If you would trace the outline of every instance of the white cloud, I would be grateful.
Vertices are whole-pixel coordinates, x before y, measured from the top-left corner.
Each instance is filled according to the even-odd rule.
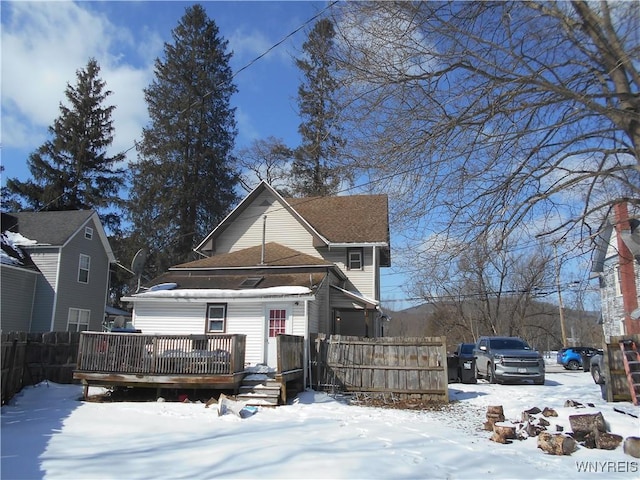
[[[142,91],[151,78],[153,57],[149,54],[147,64],[138,68],[122,62],[125,49],[138,48],[132,33],[111,23],[105,16],[92,12],[82,4],[67,2],[7,2],[3,7],[2,42],[2,114],[4,127],[2,141],[4,147],[33,148],[43,142],[47,135],[46,129],[59,115],[59,104],[67,101],[64,93],[68,83],[75,87],[77,70],[84,68],[91,57],[95,58],[101,68],[100,76],[113,93],[107,100],[107,104],[117,106],[113,116],[116,135],[113,150],[124,150],[132,145],[146,119],[146,109]],[[147,49],[161,42],[144,42]]]

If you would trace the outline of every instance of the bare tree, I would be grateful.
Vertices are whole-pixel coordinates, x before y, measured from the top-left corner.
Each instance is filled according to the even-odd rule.
[[[486,237],[481,241],[471,244],[448,245],[446,250],[434,248],[426,249],[421,262],[429,273],[416,286],[416,294],[437,307],[431,320],[438,323],[439,331],[468,340],[474,340],[481,335],[507,335],[522,336],[530,340],[555,334],[558,314],[557,307],[553,315],[547,315],[540,301],[541,296],[553,292],[553,264],[551,250],[542,246],[526,251],[516,248],[511,249],[500,239],[492,240]],[[504,246],[500,249],[496,248],[497,241]]]
[[[639,2],[515,2],[344,2],[334,16],[343,86],[344,129],[356,137],[349,139],[351,162],[369,175],[377,189],[385,189],[396,198],[394,216],[410,225],[417,238],[423,238],[425,229],[439,228],[461,238],[472,239],[496,230],[504,238],[527,223],[536,235],[573,231],[587,239],[609,205],[624,197],[640,204],[640,143]]]
[[[291,166],[294,154],[293,150],[286,145],[283,140],[271,136],[266,139],[256,140],[246,147],[237,152],[237,158],[238,166],[241,172],[240,179],[242,187],[248,192],[254,188],[256,183],[264,180],[277,190],[283,195],[290,196],[291,183]]]

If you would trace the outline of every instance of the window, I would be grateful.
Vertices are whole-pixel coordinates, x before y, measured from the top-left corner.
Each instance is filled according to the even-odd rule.
[[[363,250],[360,248],[356,248],[354,249],[347,249],[347,270],[363,270]]]
[[[67,331],[74,332],[86,331],[89,327],[90,314],[90,310],[81,309],[75,308],[69,308],[68,319]]]
[[[80,254],[79,261],[78,282],[87,284],[89,281],[90,259],[89,255]]]
[[[286,309],[271,309],[269,312],[269,337],[275,337],[279,334],[284,334],[286,331]]]
[[[253,288],[257,286],[263,279],[263,277],[248,277],[240,284],[240,288]]]
[[[207,312],[207,330],[210,332],[225,332],[226,314],[226,305],[222,304],[212,304],[208,305]]]
[[[89,227],[85,227],[85,234],[84,232],[85,239],[92,240],[93,236],[93,228]]]
[[[621,296],[622,294],[622,287],[620,266],[616,264],[615,269],[615,275],[614,279],[615,289],[615,295],[617,296]]]

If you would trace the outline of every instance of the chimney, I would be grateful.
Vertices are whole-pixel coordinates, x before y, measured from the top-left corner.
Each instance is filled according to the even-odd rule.
[[[615,225],[619,263],[620,281],[620,286],[623,299],[625,335],[640,334],[640,320],[632,318],[631,313],[638,309],[638,292],[635,279],[635,260],[633,255],[626,244],[623,239],[623,233],[631,233],[631,228],[629,217],[627,203],[624,202],[614,205],[615,221]]]

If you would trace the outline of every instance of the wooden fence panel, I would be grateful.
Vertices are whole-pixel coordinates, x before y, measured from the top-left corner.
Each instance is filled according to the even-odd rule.
[[[57,383],[66,384],[73,382],[73,371],[75,367],[80,334],[75,332],[51,332],[39,333],[17,332],[1,333],[0,358],[1,362],[1,387],[2,405],[8,401],[25,386],[37,384],[42,381],[47,380]]]
[[[448,381],[446,361],[446,337],[427,337],[411,338],[395,337],[373,338],[349,337],[336,335],[330,336],[319,334],[314,343],[315,347],[311,359],[315,369],[315,387],[320,390],[352,392],[372,392],[397,395],[403,397],[420,397],[425,400],[448,402]]]

